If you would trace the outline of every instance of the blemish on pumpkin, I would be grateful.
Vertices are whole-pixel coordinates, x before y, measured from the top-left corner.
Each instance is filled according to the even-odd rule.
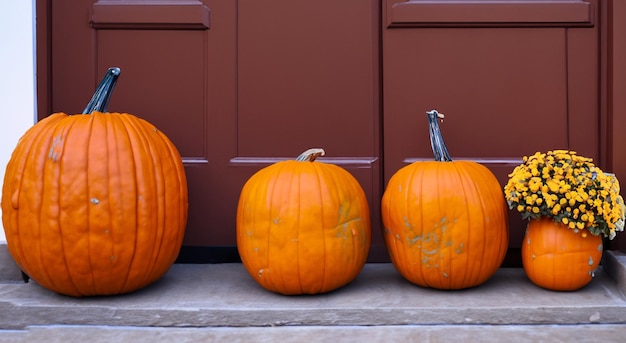
[[[591,256],[589,256],[588,264],[589,266],[593,266],[594,262],[593,257]]]
[[[601,244],[600,243],[597,247],[597,251],[602,251],[603,249],[603,245]]]
[[[110,260],[113,261],[115,260],[115,256],[110,256]]]
[[[462,243],[460,243],[458,248],[454,251],[458,254],[461,254],[463,250],[464,244]]]
[[[429,268],[438,269],[438,267],[439,267],[437,263],[432,264],[432,266],[429,262],[428,264],[428,259],[427,261],[423,263],[425,264],[426,268],[431,269]]]
[[[56,162],[61,152],[62,138],[61,136],[56,136],[53,140],[49,153],[48,157],[54,161],[52,162]]]
[[[280,222],[281,221],[279,217],[273,219],[273,223],[274,225],[278,225]]]
[[[348,217],[350,214],[350,204],[345,205],[347,204],[342,203],[339,208],[338,214],[338,218],[348,218]]]
[[[337,235],[337,237],[342,237],[346,240],[349,235],[350,230],[348,228],[352,222],[356,222],[361,220],[360,216],[355,218],[353,218],[346,221],[341,221],[332,229],[334,229],[338,230]],[[355,234],[354,227],[353,226],[351,230],[354,236]]]
[[[410,247],[414,245],[416,243],[421,240],[421,236],[416,236],[412,238],[408,237],[406,237],[407,243]]]
[[[442,272],[443,276],[446,278],[448,278],[449,277],[447,273],[446,272]]]
[[[90,202],[95,205],[99,204],[99,200],[96,198],[92,198],[91,197]]]
[[[533,255],[531,256],[533,260],[536,259],[536,255],[535,254],[531,254]]]
[[[263,275],[265,269],[259,269],[258,274],[258,276],[260,279]]]

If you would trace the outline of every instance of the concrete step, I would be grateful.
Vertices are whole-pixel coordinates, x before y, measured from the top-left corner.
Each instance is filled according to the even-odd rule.
[[[148,287],[130,294],[105,297],[75,298],[59,295],[42,288],[33,281],[26,283],[15,280],[0,281],[0,339],[24,338],[46,338],[52,330],[62,334],[82,336],[87,332],[105,336],[108,332],[125,336],[159,337],[178,332],[188,337],[204,336],[222,338],[267,336],[272,337],[295,338],[315,333],[319,337],[330,335],[348,338],[360,337],[367,338],[385,337],[421,341],[420,337],[436,340],[471,335],[488,339],[493,335],[510,335],[523,330],[539,341],[560,341],[541,337],[606,337],[606,343],[626,334],[626,298],[624,294],[626,283],[626,255],[621,252],[606,251],[603,266],[589,285],[575,292],[554,292],[537,287],[528,280],[521,268],[501,268],[489,281],[475,288],[456,291],[446,291],[424,288],[409,283],[389,264],[367,264],[359,276],[349,285],[327,294],[304,296],[283,296],[266,291],[256,284],[240,264],[175,264],[164,277]]]
[[[253,342],[257,343],[272,342],[290,343],[315,342],[337,342],[456,342],[460,343],[475,342],[487,343],[494,342],[536,343],[541,342],[559,343],[590,342],[614,343],[623,342],[626,335],[626,325],[593,324],[588,325],[422,325],[384,326],[330,326],[248,327],[244,328],[220,327],[187,328],[161,327],[154,328],[138,327],[84,326],[33,326],[23,330],[0,331],[0,342],[44,342],[48,343],[85,342],[93,343],[136,342],[182,343],[187,342]]]

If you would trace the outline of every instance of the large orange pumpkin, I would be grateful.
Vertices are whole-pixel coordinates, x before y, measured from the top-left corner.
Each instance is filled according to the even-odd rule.
[[[125,293],[144,287],[162,276],[175,260],[181,247],[187,216],[187,186],[181,158],[177,150],[167,137],[148,122],[129,114],[105,113],[111,91],[119,74],[119,68],[110,68],[84,112],[89,114],[70,115],[63,113],[55,113],[37,123],[27,131],[19,141],[7,166],[2,192],[2,219],[9,251],[20,268],[31,278],[44,287],[59,293],[74,296],[107,295]]]
[[[603,250],[602,237],[590,233],[586,230],[572,230],[564,224],[555,222],[552,218],[543,217],[539,219],[533,219],[529,221],[522,246],[522,262],[526,274],[532,282],[543,288],[559,291],[571,291],[576,290],[588,284],[592,279],[601,259]]]
[[[488,280],[497,270],[503,261],[508,245],[508,211],[501,186],[493,174],[481,164],[470,161],[452,161],[444,144],[437,119],[441,114],[431,110],[428,114],[430,126],[431,143],[436,161],[417,161],[398,170],[390,179],[383,195],[381,207],[385,242],[394,265],[403,277],[419,286],[443,289],[461,289],[476,286]]]
[[[322,149],[311,149],[299,156],[297,160],[281,161],[260,170],[247,181],[241,191],[237,212],[237,245],[243,264],[254,280],[267,290],[286,295],[325,293],[350,283],[358,275],[365,263],[370,246],[371,232],[368,204],[364,192],[356,179],[344,169],[335,165],[315,161],[316,157],[323,154]]]

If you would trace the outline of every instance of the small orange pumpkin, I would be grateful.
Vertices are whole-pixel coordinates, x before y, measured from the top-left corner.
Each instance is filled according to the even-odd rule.
[[[251,177],[242,188],[237,209],[237,245],[243,264],[254,280],[267,290],[286,295],[325,293],[348,284],[359,274],[365,263],[369,251],[371,236],[369,209],[365,194],[357,180],[347,171],[339,166],[315,161],[317,157],[324,154],[323,149],[309,149],[296,159],[278,162],[260,170]]]
[[[592,279],[601,259],[603,250],[603,242],[600,236],[593,235],[586,230],[573,231],[564,224],[555,222],[552,218],[543,217],[539,219],[533,219],[529,221],[522,246],[522,260],[524,271],[531,281],[537,285],[544,288],[557,291],[571,291],[576,290],[588,284]]]
[[[476,286],[483,283],[495,273],[504,259],[508,244],[508,211],[501,186],[490,170],[478,163],[470,161],[452,161],[445,146],[437,120],[442,115],[433,110],[427,113],[430,125],[431,144],[436,161],[417,161],[398,170],[390,179],[383,195],[381,206],[385,242],[394,266],[406,279],[420,286],[442,289],[460,289]]]
[[[29,129],[19,141],[7,166],[2,192],[2,219],[9,251],[20,268],[31,278],[44,287],[58,293],[74,296],[107,295],[126,293],[144,287],[162,276],[174,262],[180,250],[187,218],[187,185],[181,158],[176,148],[165,135],[148,122],[129,114],[105,113],[111,93],[120,72],[119,68],[110,68],[83,114],[71,115],[55,113],[42,120]]]

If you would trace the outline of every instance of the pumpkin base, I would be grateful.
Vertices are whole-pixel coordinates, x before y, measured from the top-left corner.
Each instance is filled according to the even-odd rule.
[[[601,237],[593,235],[586,230],[574,231],[562,223],[558,223],[549,218],[541,218],[540,220],[529,220],[522,247],[522,262],[525,273],[534,284],[545,289],[557,291],[575,291],[587,285],[592,279],[601,259],[603,246]]]

